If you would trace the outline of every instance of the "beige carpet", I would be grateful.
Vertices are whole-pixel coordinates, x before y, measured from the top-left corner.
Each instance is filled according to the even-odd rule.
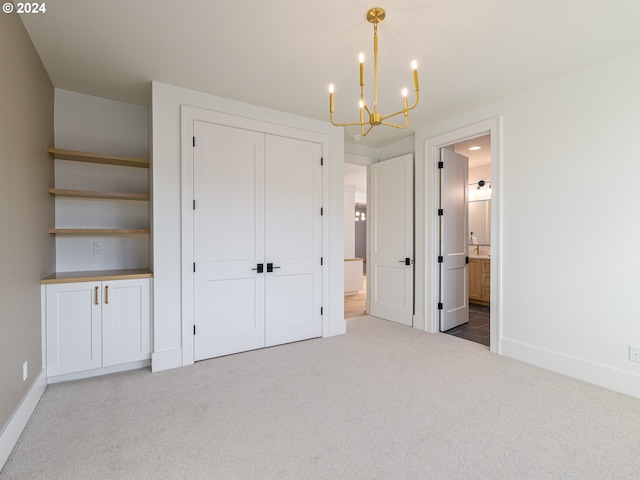
[[[348,335],[313,340],[205,361],[191,367],[153,374],[143,370],[50,386],[0,476],[1,480],[183,479],[519,479],[640,479],[640,401],[489,353],[486,347],[443,334],[428,334],[369,317],[348,320]]]

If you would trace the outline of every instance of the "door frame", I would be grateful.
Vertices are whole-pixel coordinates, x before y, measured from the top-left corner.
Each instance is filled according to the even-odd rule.
[[[495,117],[463,127],[426,139],[424,143],[424,155],[425,163],[424,174],[425,196],[424,200],[425,230],[424,289],[425,299],[425,331],[432,333],[439,333],[439,313],[438,308],[439,288],[439,271],[437,267],[439,228],[439,219],[436,206],[440,193],[438,163],[441,149],[449,145],[488,134],[491,134],[491,167],[492,189],[491,214],[491,300],[490,323],[490,352],[500,354],[502,350],[500,341],[502,337],[501,318],[502,305],[501,300],[501,244],[502,232],[501,219],[502,203],[501,190],[502,181],[501,169],[502,147],[501,117]]]
[[[199,121],[289,138],[321,144],[323,159],[330,157],[330,136],[276,124],[190,106],[181,105],[181,264],[181,301],[182,323],[181,330],[182,366],[192,365],[195,360],[194,340],[193,336],[195,291],[193,273],[194,251],[194,218],[193,211],[194,189],[193,181],[194,167],[193,139],[194,133],[194,122]],[[324,310],[322,318],[322,338],[332,336],[331,326],[330,279],[331,275],[330,246],[330,215],[324,214],[322,218],[322,255],[325,260],[322,277],[322,303]],[[325,212],[330,211],[330,170],[326,162],[322,174],[322,202]]]

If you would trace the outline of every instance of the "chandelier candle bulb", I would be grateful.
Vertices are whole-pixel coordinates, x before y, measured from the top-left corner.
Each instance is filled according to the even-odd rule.
[[[329,85],[330,99],[330,113],[334,114],[334,85],[332,84]]]

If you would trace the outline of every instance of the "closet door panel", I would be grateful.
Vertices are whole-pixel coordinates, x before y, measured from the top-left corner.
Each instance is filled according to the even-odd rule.
[[[314,143],[279,137],[267,136],[265,153],[266,189],[265,245],[267,262],[273,263],[273,271],[266,274],[266,342],[268,346],[321,336],[322,228],[322,181],[321,146]]]
[[[257,271],[257,265],[264,263],[264,134],[196,121],[194,131],[197,140],[194,152],[194,181],[195,203],[194,217],[195,297],[195,356],[197,360],[263,347],[265,343],[264,334],[264,304],[265,274]]]

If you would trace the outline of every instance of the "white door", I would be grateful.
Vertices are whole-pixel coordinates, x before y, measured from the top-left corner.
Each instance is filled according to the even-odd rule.
[[[441,180],[440,197],[440,239],[441,245],[440,252],[440,308],[440,331],[446,331],[459,325],[468,322],[469,311],[468,300],[468,194],[468,158],[447,149],[441,149],[441,163],[440,174]]]
[[[321,145],[202,122],[195,122],[194,129],[196,144],[194,155],[194,190],[195,194],[194,231],[194,290],[195,356],[197,360],[321,336],[322,264],[322,182]]]
[[[150,348],[150,323],[149,308],[150,302],[149,285],[150,279],[137,279],[108,281],[102,282],[103,299],[102,306],[102,365],[107,366],[147,359],[149,358]]]
[[[370,314],[374,316],[411,326],[413,315],[413,155],[406,155],[371,165],[370,170],[369,199],[370,211],[368,215],[370,232],[370,265],[367,269],[369,273],[368,286],[368,295],[370,299]]]
[[[195,296],[194,301],[195,327],[195,359],[199,360],[262,347],[265,343],[264,291],[265,273],[259,271],[257,266],[265,264],[264,228],[264,134],[196,121],[193,130],[198,143],[194,151],[194,192],[195,200],[194,223]]]
[[[312,143],[280,137],[266,136],[265,188],[266,202],[265,233],[266,263],[265,267],[266,289],[266,347],[320,336],[322,324],[321,309],[322,265],[322,182],[321,145]]]

